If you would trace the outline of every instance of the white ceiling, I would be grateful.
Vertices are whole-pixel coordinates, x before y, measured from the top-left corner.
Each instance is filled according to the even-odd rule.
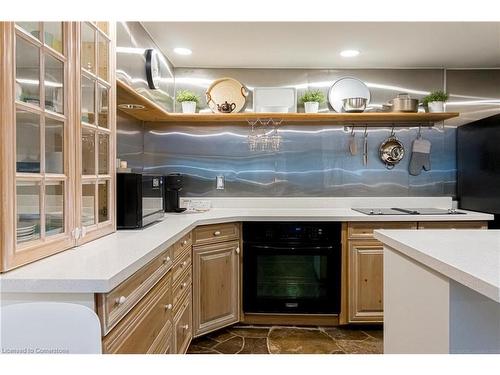
[[[267,22],[144,22],[143,25],[175,67],[198,67],[299,68],[425,68],[436,67],[459,68],[485,68],[500,67],[500,23],[462,22],[415,22],[411,23],[365,22]],[[343,58],[338,53],[345,49],[357,49],[362,53],[356,58]],[[173,53],[174,47],[188,47],[194,52],[189,56],[180,56]]]

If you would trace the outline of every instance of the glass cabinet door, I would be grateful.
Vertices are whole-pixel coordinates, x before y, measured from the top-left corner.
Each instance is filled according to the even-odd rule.
[[[78,242],[83,243],[108,233],[114,230],[114,170],[114,111],[113,84],[110,75],[112,69],[112,26],[106,22],[80,22],[79,26],[80,56],[80,85],[79,89],[80,101],[79,158],[80,162],[79,175],[80,180],[78,188],[79,194],[78,198],[79,212],[77,219],[82,229],[82,236]]]
[[[9,198],[2,202],[0,213],[0,272],[26,264],[114,231],[115,227],[114,201],[115,179],[115,67],[115,24],[106,22],[0,22],[0,84],[2,115],[0,119],[0,196]]]
[[[13,105],[11,115],[13,126],[13,176],[14,191],[13,212],[15,217],[13,221],[14,241],[3,244],[7,250],[6,260],[7,268],[12,268],[33,260],[73,246],[74,242],[71,232],[73,224],[73,216],[68,204],[73,199],[74,193],[69,162],[71,158],[68,146],[72,141],[71,120],[68,101],[69,58],[66,52],[71,35],[71,24],[60,22],[20,22],[10,25],[8,30],[4,25],[3,34],[11,36],[12,49],[1,53],[11,53],[15,65],[13,69]]]

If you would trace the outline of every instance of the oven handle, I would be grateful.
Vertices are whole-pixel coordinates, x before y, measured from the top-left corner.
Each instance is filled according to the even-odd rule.
[[[324,246],[311,246],[291,247],[280,247],[265,245],[259,245],[251,244],[250,247],[258,249],[273,250],[301,250],[305,249],[316,250],[330,250],[334,249],[334,246],[330,245]]]

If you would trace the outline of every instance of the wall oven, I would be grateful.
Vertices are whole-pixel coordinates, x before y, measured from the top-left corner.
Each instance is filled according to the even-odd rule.
[[[292,313],[333,314],[340,312],[341,231],[340,223],[290,222],[245,222],[243,226],[244,251],[243,256],[243,301],[244,311],[250,313]]]

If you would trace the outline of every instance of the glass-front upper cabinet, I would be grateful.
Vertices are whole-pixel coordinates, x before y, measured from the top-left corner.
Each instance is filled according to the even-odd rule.
[[[2,202],[0,213],[0,272],[28,263],[114,231],[114,164],[115,137],[114,24],[105,22],[0,22],[0,154],[0,195]]]
[[[79,27],[80,58],[79,65],[80,128],[78,134],[79,138],[80,182],[77,188],[79,213],[78,220],[82,229],[82,235],[79,242],[86,242],[114,230],[115,226],[114,219],[114,175],[115,165],[114,146],[115,142],[114,131],[115,112],[114,87],[115,83],[109,73],[114,70],[114,62],[111,58],[113,29],[112,25],[106,22],[80,22]]]
[[[2,147],[10,152],[2,152],[6,156],[2,165],[2,190],[14,198],[3,201],[1,226],[11,235],[2,234],[2,269],[15,267],[28,262],[37,257],[45,256],[72,246],[74,242],[72,234],[74,215],[70,205],[74,195],[74,180],[72,176],[70,143],[74,141],[68,100],[70,93],[69,74],[71,24],[60,22],[3,22],[0,29],[4,45],[1,46],[4,61],[2,74],[2,110],[5,121],[2,125]]]

